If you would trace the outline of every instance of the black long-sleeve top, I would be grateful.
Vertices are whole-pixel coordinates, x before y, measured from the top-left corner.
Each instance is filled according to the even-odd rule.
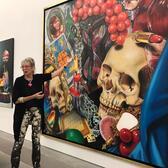
[[[13,103],[15,103],[19,97],[24,97],[32,95],[38,92],[43,91],[43,82],[51,79],[51,73],[47,73],[49,74],[35,74],[33,75],[32,86],[28,86],[29,81],[26,80],[23,76],[16,78],[13,89],[12,96]],[[14,133],[15,140],[18,140],[20,131],[20,128],[25,111],[26,108],[35,107],[36,107],[40,108],[43,113],[43,99],[34,99],[23,103],[15,104],[14,117],[14,121],[13,125]]]

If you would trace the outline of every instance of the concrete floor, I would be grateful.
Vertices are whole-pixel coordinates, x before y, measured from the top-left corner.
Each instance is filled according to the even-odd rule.
[[[59,152],[42,146],[41,149],[42,156],[41,157],[41,168],[85,168],[101,168],[100,166],[92,164],[88,162],[73,157]],[[13,145],[13,136],[4,132],[0,131],[0,168],[9,168],[11,167],[10,162],[10,156]],[[32,168],[31,157],[31,142],[26,140],[25,140],[22,151],[21,157],[20,168]]]

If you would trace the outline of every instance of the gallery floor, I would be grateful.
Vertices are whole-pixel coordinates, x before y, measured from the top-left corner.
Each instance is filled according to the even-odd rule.
[[[62,168],[100,168],[100,166],[96,165],[90,163],[73,157],[59,152],[53,150],[42,146],[41,150],[42,155],[41,164],[41,168],[57,168],[55,167]],[[8,134],[4,132],[0,131],[0,168],[9,168],[11,167],[10,162],[10,155],[13,143],[13,139],[12,135]],[[20,168],[32,168],[31,157],[31,142],[26,140],[25,140],[23,148],[21,157],[21,161]]]

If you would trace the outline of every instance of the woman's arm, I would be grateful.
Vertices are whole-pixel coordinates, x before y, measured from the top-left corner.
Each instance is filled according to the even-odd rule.
[[[53,78],[60,75],[64,69],[64,67],[61,67],[59,68],[53,72],[51,74],[51,78]]]
[[[44,95],[41,90],[40,92],[38,92],[32,95],[24,97],[19,97],[15,103],[16,104],[24,103],[31,100],[36,99],[41,99],[45,96]]]

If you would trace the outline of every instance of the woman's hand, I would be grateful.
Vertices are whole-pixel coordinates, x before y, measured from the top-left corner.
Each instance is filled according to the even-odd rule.
[[[65,65],[58,68],[58,69],[51,73],[51,77],[53,78],[57,76],[60,76],[65,68],[68,66],[69,66],[69,65],[72,60],[72,59],[69,58],[68,61],[64,64]]]
[[[51,73],[51,77],[53,78],[57,76],[60,76],[62,73],[64,69],[64,67],[62,67],[58,68],[58,69]]]
[[[44,97],[44,93],[41,91],[39,92],[38,92],[33,95],[34,99],[42,99]]]

